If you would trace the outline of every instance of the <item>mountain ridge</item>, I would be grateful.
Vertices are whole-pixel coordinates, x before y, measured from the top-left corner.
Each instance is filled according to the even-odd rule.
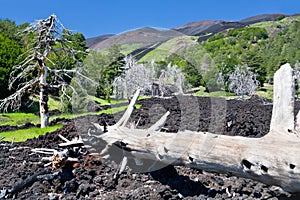
[[[129,54],[133,55],[138,60],[148,53],[159,47],[160,45],[169,40],[181,36],[188,36],[197,38],[197,42],[201,42],[204,41],[218,33],[226,31],[231,28],[241,28],[249,26],[260,22],[280,20],[281,17],[286,18],[284,17],[296,16],[297,14],[293,15],[277,14],[263,14],[245,18],[239,21],[210,20],[205,20],[186,23],[186,24],[169,29],[159,29],[151,27],[145,27],[123,32],[119,34],[115,35],[101,35],[97,37],[87,39],[87,44],[90,49],[97,51],[109,48],[113,44],[119,44],[126,49],[126,55]]]

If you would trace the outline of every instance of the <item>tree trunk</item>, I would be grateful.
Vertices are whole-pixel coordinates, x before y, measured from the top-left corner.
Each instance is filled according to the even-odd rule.
[[[39,80],[40,94],[39,106],[40,112],[40,118],[41,128],[47,127],[49,125],[49,121],[48,104],[48,87],[46,77],[47,79],[47,73],[48,69],[47,68],[43,63],[41,69],[40,82]]]
[[[109,148],[113,146],[121,149],[124,157],[131,158],[137,162],[135,163],[145,170],[152,170],[152,166],[142,165],[142,161],[149,160],[158,161],[166,164],[179,165],[196,168],[212,172],[225,173],[260,181],[266,184],[280,186],[285,190],[292,193],[300,193],[300,138],[295,130],[294,113],[294,88],[293,71],[288,63],[277,71],[274,78],[274,97],[273,110],[270,131],[267,135],[261,138],[249,138],[237,136],[227,136],[214,134],[206,132],[198,132],[186,131],[175,133],[158,132],[167,118],[168,112],[156,123],[148,129],[130,129],[125,126],[131,114],[133,106],[138,96],[139,90],[135,95],[127,110],[121,119],[115,125],[107,127],[108,132],[98,136],[108,144],[101,154],[110,154]]]

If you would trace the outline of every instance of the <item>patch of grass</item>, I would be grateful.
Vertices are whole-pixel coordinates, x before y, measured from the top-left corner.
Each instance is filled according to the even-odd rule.
[[[39,123],[39,116],[35,115],[32,113],[5,113],[0,115],[0,126],[7,125],[15,126],[16,125],[23,125],[30,122],[31,123],[35,124]]]
[[[179,52],[186,48],[191,47],[197,44],[195,36],[180,36],[171,39],[163,43],[159,46],[150,52],[148,53],[139,60],[139,62],[150,62],[153,60],[157,60],[155,61],[162,60],[163,60],[170,55],[174,53]]]
[[[200,87],[200,90],[193,94],[196,96],[209,97],[220,97],[227,98],[238,97],[233,93],[232,93],[224,91],[219,91],[209,92],[205,92],[205,88],[204,87]]]
[[[109,104],[108,100],[102,99],[94,96],[90,96],[90,98],[96,102],[101,106],[110,105],[114,105],[126,102],[127,102],[129,101],[124,99],[122,100],[116,100],[112,99]]]
[[[142,43],[135,43],[131,44],[122,44],[121,47],[121,53],[125,54],[123,55],[127,55],[129,54],[135,50],[144,46],[146,46]]]
[[[57,97],[50,97],[48,103],[49,109],[53,110],[57,110],[55,109],[60,110],[61,108],[61,102],[59,98]]]
[[[110,105],[116,105],[122,103],[127,103],[125,102],[129,103],[128,100],[124,99],[117,100],[113,99],[111,99],[110,103],[106,100],[93,96],[90,96],[91,99],[96,102],[101,106]],[[139,96],[138,100],[146,99],[151,98],[150,96]]]
[[[16,131],[2,132],[0,134],[1,137],[4,136],[4,141],[11,141],[14,139],[15,142],[23,142],[29,139],[37,137],[40,135],[44,135],[48,132],[52,132],[64,126],[62,125],[64,124],[58,124],[60,125],[51,126],[44,128],[33,128],[17,130]]]
[[[261,97],[265,97],[263,98],[271,99],[272,101],[273,97],[273,85],[265,84],[263,88],[262,86],[256,93],[256,95],[257,95]]]
[[[50,110],[53,110],[58,109],[58,111],[61,107],[61,102],[59,98],[60,97],[53,96],[49,96],[48,106]],[[36,102],[37,105],[39,105],[39,98],[36,96],[31,96],[30,99],[35,102]],[[39,109],[38,107],[37,110]]]
[[[126,106],[118,106],[110,108],[111,109],[102,110],[98,112],[94,112],[80,113],[79,114],[73,113],[62,114],[57,116],[50,117],[50,121],[51,121],[57,118],[61,118],[72,119],[78,117],[89,115],[94,115],[92,114],[99,115],[103,113],[108,114],[113,114],[123,111],[127,108],[127,104]]]

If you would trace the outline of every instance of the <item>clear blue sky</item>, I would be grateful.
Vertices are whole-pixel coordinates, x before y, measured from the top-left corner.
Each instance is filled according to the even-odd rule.
[[[79,32],[84,34],[86,38],[97,36],[102,34],[111,33],[116,34],[133,29],[147,26],[163,28],[170,28],[179,26],[190,22],[204,20],[230,20],[235,21],[259,14],[271,14],[275,13],[290,14],[300,13],[300,0],[183,0],[149,0],[145,1],[141,0],[73,0],[0,0],[0,17],[2,20],[6,18],[14,21],[18,24],[25,22],[33,22],[39,19],[44,19],[52,14],[56,14],[65,27],[73,31]]]

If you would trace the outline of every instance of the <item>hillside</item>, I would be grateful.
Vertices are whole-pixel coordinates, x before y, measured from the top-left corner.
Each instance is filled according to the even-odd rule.
[[[145,46],[169,40],[169,39],[183,35],[183,34],[173,30],[159,30],[154,28],[146,27],[130,31],[116,35],[107,39],[94,44],[91,44],[91,46],[88,46],[93,50],[99,50],[110,47],[113,44],[141,44]]]
[[[174,37],[182,35],[193,36],[201,36],[198,41],[202,41],[207,39],[211,36],[217,33],[225,30],[231,28],[239,28],[244,27],[247,25],[265,21],[273,21],[283,14],[264,14],[250,17],[237,22],[218,20],[206,20],[194,22],[187,23],[187,24],[172,28],[169,30],[161,30],[153,28],[147,27],[137,29],[118,34],[118,35],[107,34],[92,38],[87,38],[87,45],[90,49],[94,50],[98,50],[109,47],[113,44],[129,44],[138,43],[143,44],[142,46],[146,47],[146,46],[165,41]]]
[[[270,35],[274,35],[279,31],[277,27],[285,27],[289,25],[283,24],[283,22],[296,16],[289,16],[281,14],[263,14],[260,15],[249,17],[236,22],[219,20],[207,20],[192,22],[173,28],[169,30],[146,27],[121,33],[117,35],[109,34],[87,39],[87,45],[90,49],[104,52],[113,44],[121,44],[121,50],[124,55],[131,54],[137,59],[143,61],[148,61],[156,56],[156,59],[163,60],[163,58],[175,53],[180,49],[180,46],[185,44],[178,44],[179,48],[174,48],[174,45],[162,44],[169,40],[181,36],[197,36],[199,43],[207,40],[216,34],[221,33],[225,33],[227,30],[248,27],[265,27]],[[281,20],[276,20],[281,17],[286,19]],[[172,49],[168,49],[169,46]]]
[[[109,38],[114,36],[114,34],[103,34],[105,35],[101,35],[96,37],[86,39],[86,44],[89,48],[93,49],[93,47],[94,45],[103,41],[107,39],[109,39]]]

